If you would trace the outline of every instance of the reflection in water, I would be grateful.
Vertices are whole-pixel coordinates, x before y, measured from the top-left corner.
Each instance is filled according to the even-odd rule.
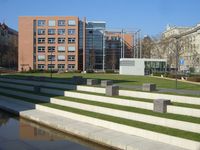
[[[17,119],[19,118],[10,114],[0,110],[0,150],[52,150],[56,149],[57,150],[87,150],[91,149],[100,150],[110,150],[111,148],[104,147],[88,141],[66,134],[50,128],[45,127],[24,119]]]

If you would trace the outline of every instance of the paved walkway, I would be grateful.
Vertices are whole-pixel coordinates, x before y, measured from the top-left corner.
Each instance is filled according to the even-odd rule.
[[[0,95],[0,108],[13,111],[20,114],[23,117],[46,125],[59,130],[70,133],[75,134],[78,136],[86,138],[93,141],[113,146],[121,149],[130,150],[182,150],[184,149],[178,147],[159,142],[154,141],[140,137],[127,134],[119,132],[98,126],[95,126],[90,124],[77,121],[60,116],[33,109],[33,105],[28,105],[27,107],[26,103],[12,100],[13,99],[9,100],[5,97]]]
[[[162,93],[172,93],[183,94],[187,95],[187,94],[189,95],[200,96],[200,91],[190,90],[173,89],[163,88],[157,88],[157,92]],[[133,89],[137,90],[141,90],[140,91],[142,90],[142,86],[132,85],[125,85],[115,84],[122,88],[130,89],[135,90]]]

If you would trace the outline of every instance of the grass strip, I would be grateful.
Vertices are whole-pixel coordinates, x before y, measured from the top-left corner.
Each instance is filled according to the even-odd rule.
[[[148,115],[159,117],[170,119],[189,122],[200,124],[200,118],[196,117],[189,116],[183,115],[174,114],[170,113],[160,113],[145,109],[133,107],[119,105],[107,103],[102,102],[92,101],[80,99],[63,96],[59,96],[55,97],[52,98],[55,98],[68,101],[80,103],[85,104],[96,106],[99,106],[107,108],[115,109],[125,111],[136,113],[138,113]]]
[[[154,116],[159,117],[176,120],[189,122],[196,123],[200,124],[200,118],[196,117],[189,116],[183,115],[174,114],[170,113],[158,113],[150,110],[139,108],[126,106],[113,104],[102,102],[92,101],[75,98],[68,97],[64,96],[60,96],[49,94],[40,94],[33,92],[20,90],[16,90],[13,88],[9,88],[9,89],[21,92],[29,93],[38,95],[43,96],[55,98],[63,100],[65,100],[79,103],[86,104],[96,106],[100,106],[102,107],[114,109],[131,112]],[[9,96],[9,95],[10,94],[6,95]],[[2,91],[1,93],[3,93]]]
[[[78,114],[86,116],[95,118],[112,122],[120,124],[138,128],[155,132],[169,135],[182,138],[196,141],[200,141],[200,134],[192,132],[180,130],[178,129],[170,128],[162,126],[136,121],[131,120],[118,117],[111,116],[93,112],[69,107],[57,105],[56,104],[46,103],[39,101],[39,104],[45,106],[52,108],[61,110]],[[37,104],[38,102],[37,100],[24,98],[25,97],[13,96],[7,94],[3,94],[4,96],[8,95],[8,97],[12,97],[18,100],[29,102]]]
[[[55,89],[56,90],[67,91],[79,93],[94,95],[101,96],[109,97],[114,98],[119,98],[127,100],[139,101],[144,102],[153,103],[153,100],[152,99],[138,98],[133,97],[121,96],[107,96],[104,94],[84,91],[79,91],[67,89],[56,88],[50,87],[40,86],[43,88]],[[189,104],[176,102],[172,102],[172,105],[175,106],[190,108],[195,109],[200,109],[200,105],[193,104]],[[16,88],[6,87],[7,89],[19,91],[24,92],[35,94],[43,96],[54,97],[58,95],[49,94],[45,93],[35,93],[34,91],[30,91],[18,89]],[[0,86],[1,87],[5,88],[4,87],[4,86]]]
[[[104,94],[100,93],[88,92],[89,91],[84,92],[86,91],[78,91],[72,90],[69,92],[73,92],[87,94],[101,96],[114,98],[118,98],[128,100],[139,101],[144,102],[153,103],[153,100],[152,99],[142,98],[131,97],[125,96],[108,96]],[[184,107],[196,109],[200,109],[200,105],[195,104],[191,104],[176,102],[172,102],[172,105],[175,106]]]

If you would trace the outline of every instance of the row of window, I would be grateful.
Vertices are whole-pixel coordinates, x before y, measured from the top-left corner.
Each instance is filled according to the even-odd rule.
[[[57,29],[57,34],[60,35],[66,35],[66,30],[64,29]],[[46,33],[46,29],[38,29],[38,33],[37,31],[38,35],[45,35]],[[56,33],[56,29],[48,29],[48,35],[55,35]],[[68,29],[68,35],[75,35],[76,30],[74,29]]]
[[[50,27],[55,26],[56,26],[56,20],[47,20],[49,21],[43,20],[38,20],[37,23],[38,26],[46,26],[48,21],[48,26],[52,26]],[[57,20],[57,25],[60,26],[66,26],[66,20]],[[67,24],[69,25],[67,26],[76,26],[76,21],[74,20],[68,20]]]
[[[66,51],[65,46],[58,46],[57,49],[58,52],[65,52]],[[45,52],[46,48],[45,46],[38,46],[38,52]],[[48,46],[47,49],[48,47],[48,52],[55,52],[55,46]],[[75,52],[75,46],[68,46],[68,52]]]
[[[71,70],[69,69],[75,69],[75,65],[73,64],[69,64],[67,65],[67,69]],[[58,64],[57,67],[59,69],[65,69],[65,64]],[[38,64],[38,69],[45,69],[45,64]],[[52,69],[50,68],[54,69],[55,68],[55,64],[48,64],[48,69]]]
[[[57,43],[60,44],[65,44],[66,43],[66,39],[67,38],[61,37],[57,39]],[[55,44],[56,42],[56,38],[48,38],[48,44]],[[42,44],[46,43],[46,39],[44,38],[38,38],[38,44]],[[76,42],[76,38],[68,38],[68,44],[75,43]]]
[[[56,61],[56,56],[54,55],[48,55],[48,61]],[[57,58],[58,61],[65,61],[65,55],[58,55]],[[38,55],[38,61],[45,61],[45,55]],[[73,55],[68,55],[68,61],[75,61],[75,56]]]

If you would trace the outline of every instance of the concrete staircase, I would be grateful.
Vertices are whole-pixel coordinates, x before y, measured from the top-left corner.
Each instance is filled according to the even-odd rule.
[[[173,105],[169,106],[166,114],[162,114],[153,112],[153,104],[151,100],[140,100],[130,96],[128,97],[111,97],[103,95],[104,88],[95,89],[97,87],[78,86],[67,84],[55,83],[43,82],[14,79],[4,79],[0,78],[0,99],[7,100],[18,101],[20,100],[29,105],[36,110],[75,120],[109,129],[114,131],[123,133],[125,134],[138,136],[147,139],[176,146],[187,149],[200,149],[200,110],[198,108],[198,104],[190,102],[197,107],[184,107]],[[41,86],[40,93],[34,92],[34,87],[39,85]],[[95,92],[96,90],[102,92]],[[93,89],[90,91],[87,89]],[[189,102],[185,104],[191,104]]]

